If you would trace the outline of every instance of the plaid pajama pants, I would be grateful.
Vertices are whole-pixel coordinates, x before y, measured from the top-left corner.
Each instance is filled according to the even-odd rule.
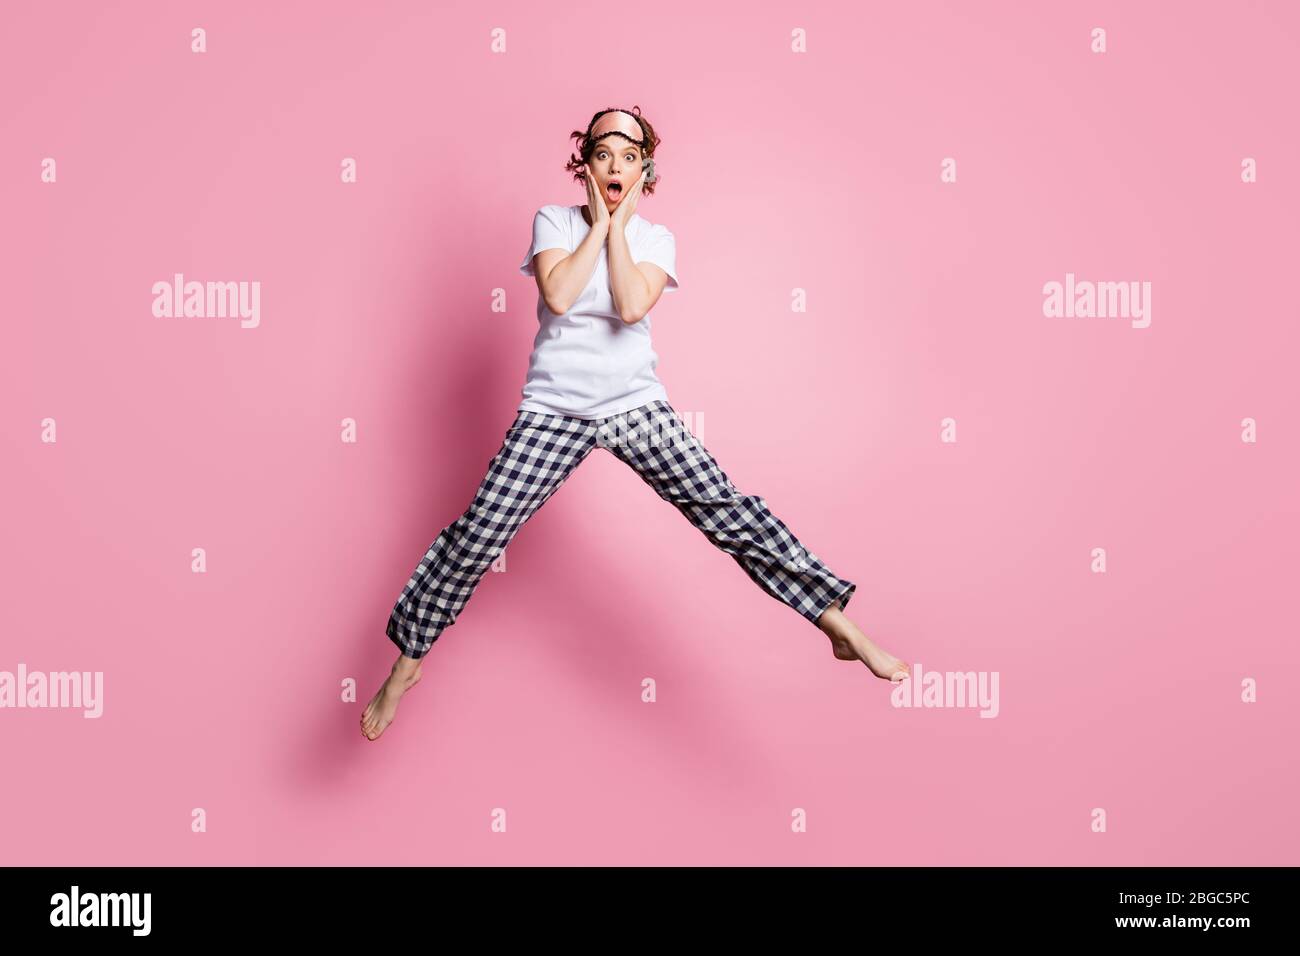
[[[730,555],[763,590],[813,623],[834,602],[845,608],[857,585],[834,574],[773,515],[762,498],[740,493],[703,445],[688,430],[668,401],[659,401],[604,419],[587,419],[519,410],[468,509],[440,533],[418,564],[391,612],[386,633],[407,657],[421,658],[464,608],[484,574],[525,522],[542,506],[595,447],[604,447],[632,467],[659,496],[672,504],[718,548]]]

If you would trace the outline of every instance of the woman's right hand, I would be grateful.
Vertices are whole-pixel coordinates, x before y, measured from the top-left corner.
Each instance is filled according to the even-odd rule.
[[[587,201],[593,229],[602,223],[608,228],[610,224],[610,214],[597,185],[596,178],[588,161],[585,165],[585,182],[587,193]]]

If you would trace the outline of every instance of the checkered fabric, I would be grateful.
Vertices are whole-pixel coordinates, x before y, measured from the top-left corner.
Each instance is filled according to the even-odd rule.
[[[836,576],[773,515],[762,498],[740,493],[702,444],[693,436],[668,402],[662,400],[603,419],[585,419],[520,410],[469,506],[454,522],[442,530],[419,563],[394,606],[387,625],[387,634],[406,657],[421,658],[462,611],[484,574],[522,526],[541,507],[594,448],[604,447],[634,469],[659,496],[674,506],[718,548],[731,556],[760,588],[813,623],[833,601],[845,608],[857,586]]]

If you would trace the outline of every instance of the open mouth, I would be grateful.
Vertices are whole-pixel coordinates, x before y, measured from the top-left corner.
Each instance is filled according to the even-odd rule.
[[[607,196],[611,199],[616,199],[620,197],[622,192],[622,184],[615,180],[611,180],[606,186],[606,190]]]

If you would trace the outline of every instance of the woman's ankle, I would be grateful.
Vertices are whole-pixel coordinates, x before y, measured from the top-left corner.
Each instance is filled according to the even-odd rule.
[[[406,679],[415,675],[420,669],[422,658],[414,658],[404,654],[400,654],[394,663],[391,672],[393,676]]]
[[[843,622],[843,611],[837,598],[819,615],[816,622],[818,627],[828,634],[838,633]]]

